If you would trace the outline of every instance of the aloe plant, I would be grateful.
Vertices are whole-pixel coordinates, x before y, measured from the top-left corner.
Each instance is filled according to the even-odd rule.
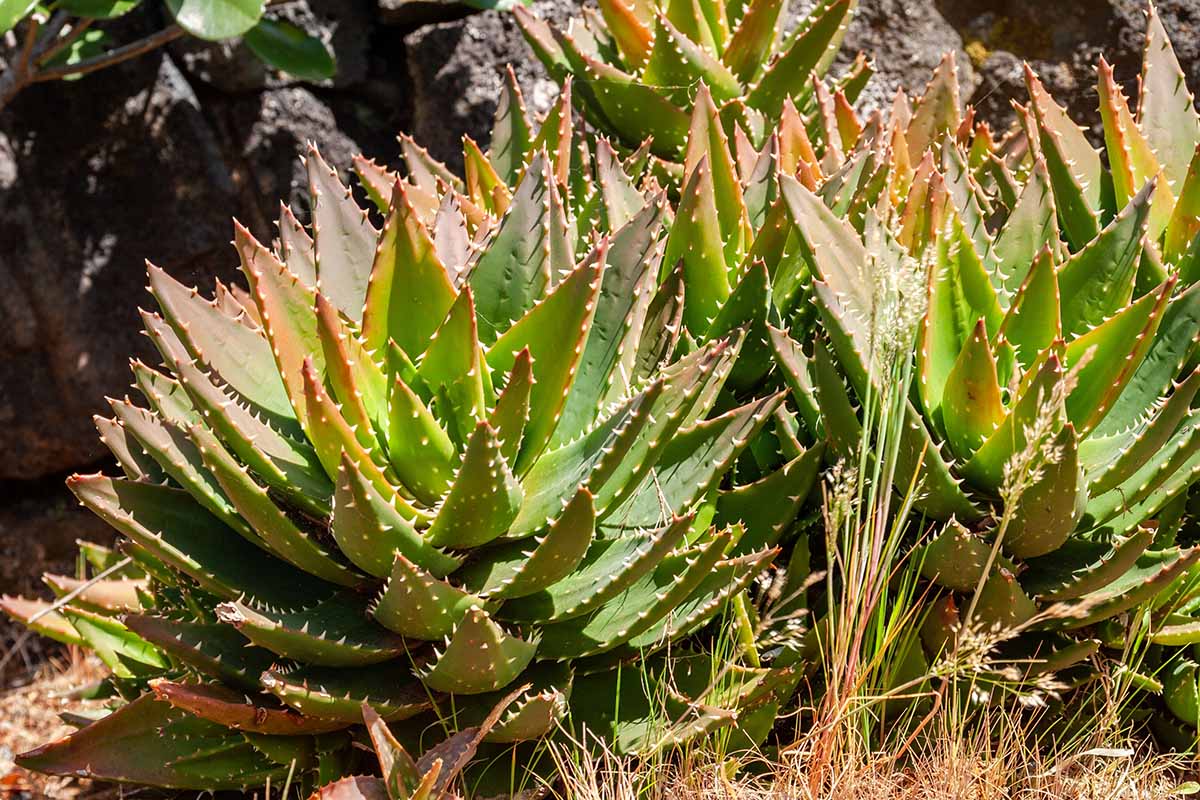
[[[96,425],[126,474],[71,477],[72,492],[124,535],[118,554],[88,545],[93,579],[46,576],[57,603],[5,598],[3,609],[41,633],[91,648],[111,670],[110,687],[127,701],[87,728],[21,757],[28,768],[171,787],[217,789],[295,781],[324,784],[354,771],[350,731],[362,722],[363,707],[414,732],[439,719],[452,730],[475,724],[513,686],[529,683],[490,724],[485,738],[497,747],[545,736],[562,724],[642,752],[736,722],[736,712],[777,704],[788,672],[751,665],[715,677],[681,652],[651,655],[713,620],[771,561],[816,476],[821,448],[746,451],[765,427],[779,425],[783,392],[763,392],[742,403],[726,385],[743,367],[738,355],[758,348],[757,372],[766,372],[764,271],[760,268],[709,309],[691,313],[690,235],[720,235],[670,211],[660,190],[638,188],[606,142],[580,148],[567,97],[538,128],[530,124],[512,80],[488,153],[466,141],[464,181],[405,139],[406,179],[359,158],[355,166],[384,220],[380,230],[314,148],[307,153],[312,225],[282,208],[278,240],[269,248],[238,224],[234,237],[247,287],[217,285],[210,299],[150,265],[148,286],[160,310],[142,315],[162,365],[132,364],[143,404],[120,398]],[[651,725],[647,692],[671,697],[669,725]],[[716,118],[697,111],[697,153],[716,137]],[[699,157],[697,196],[714,203],[712,175]],[[619,675],[631,658],[659,689]],[[759,714],[751,738],[764,736],[773,716]]]
[[[821,108],[831,113],[848,111],[869,78],[872,70],[863,57],[832,87],[822,81],[840,46],[856,2],[852,0],[824,0],[797,22],[789,34],[782,34],[788,3],[784,0],[665,2],[658,0],[602,0],[598,14],[588,8],[563,32],[536,18],[523,7],[514,10],[530,47],[557,81],[574,76],[576,98],[591,124],[634,149],[646,141],[657,156],[677,162],[686,148],[691,113],[700,85],[704,85],[727,119],[736,119],[762,143],[790,101],[807,115]]]
[[[919,511],[946,523],[918,555],[925,577],[943,590],[926,630],[931,657],[953,640],[963,624],[1021,634],[1004,646],[1011,657],[1055,670],[1086,660],[1112,635],[1103,623],[1135,609],[1148,614],[1154,643],[1189,644],[1200,640],[1195,617],[1200,550],[1178,545],[1166,520],[1200,475],[1200,437],[1193,405],[1200,382],[1195,350],[1200,321],[1200,215],[1200,122],[1161,23],[1151,8],[1136,116],[1101,63],[1099,84],[1109,167],[1028,69],[1029,105],[1020,108],[1024,131],[999,141],[960,109],[952,62],[944,62],[914,107],[901,100],[883,125],[861,126],[840,174],[814,189],[785,176],[780,189],[812,277],[811,292],[825,334],[813,346],[771,329],[776,360],[812,433],[828,440],[835,455],[851,457],[865,423],[856,407],[879,395],[889,366],[876,357],[902,309],[884,305],[881,291],[903,261],[920,264],[907,297],[922,316],[895,484],[901,494],[915,487]],[[1195,665],[1183,670],[1194,697]]]

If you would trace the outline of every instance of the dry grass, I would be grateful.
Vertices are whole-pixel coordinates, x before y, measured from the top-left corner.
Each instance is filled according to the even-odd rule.
[[[958,752],[953,742],[945,741],[902,766],[885,757],[843,766],[827,785],[814,790],[801,763],[771,763],[767,777],[731,779],[721,766],[696,760],[673,766],[651,765],[609,756],[590,760],[571,753],[560,760],[566,783],[553,794],[562,800],[1162,800],[1180,796],[1182,766],[1175,759],[1153,754],[1133,754],[1125,750],[1084,752],[1049,763],[1035,754],[1013,751],[986,754]]]
[[[103,666],[93,657],[84,658],[68,654],[49,658],[23,674],[6,673],[5,688],[0,689],[0,797],[9,800],[20,798],[78,798],[91,792],[91,782],[72,778],[61,778],[30,773],[13,764],[15,755],[68,733],[73,730],[57,716],[64,711],[77,711],[96,706],[97,702],[68,699],[69,692],[104,676]]]

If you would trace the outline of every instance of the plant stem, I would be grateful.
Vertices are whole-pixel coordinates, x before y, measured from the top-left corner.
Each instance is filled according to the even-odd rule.
[[[108,52],[102,55],[73,64],[39,71],[32,79],[32,83],[59,79],[70,76],[82,75],[120,63],[163,46],[183,35],[183,29],[176,25],[172,25],[156,33]]]

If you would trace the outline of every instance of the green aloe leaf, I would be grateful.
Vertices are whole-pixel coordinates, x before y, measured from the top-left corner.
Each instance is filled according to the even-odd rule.
[[[776,23],[785,4],[782,0],[751,0],[746,6],[722,56],[722,60],[743,84],[754,80],[769,61],[769,56],[779,35]]]
[[[452,635],[446,648],[417,673],[426,686],[435,691],[459,694],[480,694],[498,689],[509,684],[529,665],[538,647],[538,640],[528,641],[506,633],[481,609],[470,610]]]
[[[488,599],[506,599],[528,596],[544,589],[569,575],[580,563],[593,539],[596,521],[591,494],[582,487],[569,502],[543,535],[535,537],[532,542],[515,542],[481,554],[478,560],[458,574],[462,582]]]
[[[285,610],[238,600],[218,606],[217,613],[219,621],[233,626],[253,644],[304,664],[335,667],[363,666],[393,659],[406,652],[406,643],[399,637],[372,621],[368,615],[366,601],[354,593],[339,593],[322,600],[311,600],[302,607]]]
[[[1079,336],[1102,322],[1127,304],[1132,296],[1153,195],[1155,191],[1155,182],[1149,182],[1102,232],[1062,265],[1058,274],[1063,330],[1067,336]]]
[[[823,462],[824,448],[819,445],[809,449],[758,481],[720,492],[717,501],[717,516],[726,524],[740,523],[745,531],[735,546],[734,555],[746,554],[775,546],[786,533],[813,487]]]
[[[429,574],[398,553],[389,578],[381,594],[371,607],[371,616],[385,627],[407,638],[434,641],[450,636],[470,609],[482,606],[482,600],[468,592]]]
[[[779,56],[772,61],[762,76],[746,95],[747,104],[771,117],[777,115],[786,99],[802,96],[812,76],[820,74],[840,45],[848,24],[850,14],[855,4],[854,0],[830,0],[809,15],[805,23],[784,46]]]
[[[594,260],[586,261],[559,282],[552,290],[499,338],[487,353],[488,366],[497,372],[506,373],[512,369],[519,354],[527,348],[533,360],[533,382],[529,403],[529,419],[515,464],[518,474],[527,471],[551,440],[564,408],[588,338],[602,285],[606,252],[602,246]]]
[[[430,695],[397,660],[363,667],[323,667],[309,666],[286,668],[275,667],[261,675],[263,687],[287,705],[305,715],[357,724],[362,720],[362,705],[367,703],[386,720],[408,719],[430,708]]]
[[[682,264],[685,289],[688,301],[683,310],[688,329],[694,333],[706,331],[730,293],[729,272],[725,259],[720,220],[716,203],[716,192],[712,165],[703,157],[692,171],[682,191],[682,198],[667,241],[663,262],[663,270],[673,269],[677,264]]]
[[[390,339],[396,341],[409,357],[415,359],[424,351],[430,337],[442,323],[457,294],[446,268],[439,260],[431,234],[417,216],[403,182],[397,180],[391,190],[389,207],[382,234],[374,251],[370,282],[366,289],[362,336],[368,350],[379,350]]]
[[[75,476],[67,485],[87,507],[165,563],[196,580],[202,588],[220,597],[231,599],[241,597],[285,608],[294,608],[330,594],[335,589],[332,585],[308,575],[269,555],[232,532],[201,507],[185,491],[155,485],[97,476]]]
[[[1052,255],[1059,247],[1057,212],[1050,178],[1044,158],[1038,157],[1015,205],[1000,230],[987,254],[986,262],[998,290],[1005,298],[1011,298],[1021,285],[1028,281],[1027,274],[1031,265],[1045,253]]]
[[[348,456],[342,455],[330,524],[330,531],[340,550],[360,569],[379,578],[390,574],[394,555],[399,553],[436,576],[442,577],[453,571],[461,562],[460,558],[442,552],[426,541],[413,525],[395,506],[384,499]]]
[[[925,152],[948,134],[953,134],[961,124],[961,106],[954,53],[950,51],[943,56],[921,96],[916,102],[905,135],[909,150],[909,156],[915,162],[921,159]]]
[[[220,725],[198,719],[148,695],[143,696],[75,733],[22,755],[19,760],[25,768],[52,774],[85,775],[98,779],[207,791],[224,789],[235,790],[264,785],[267,780],[285,781],[291,765],[278,763],[268,758],[237,734]]]
[[[499,175],[510,185],[515,183],[527,161],[533,139],[532,127],[527,114],[523,97],[514,72],[510,65],[505,72],[504,83],[494,116],[491,141],[487,155]]]
[[[1067,424],[1062,427],[1051,443],[1056,453],[1056,459],[1049,459],[1040,471],[1040,478],[1030,485],[1007,513],[1010,517],[1002,544],[1007,552],[1019,558],[1031,558],[1052,552],[1063,544],[1079,522],[1082,510],[1079,502],[1083,479],[1078,462],[1078,439],[1073,425]]]
[[[947,376],[942,402],[943,418],[948,441],[961,460],[969,459],[999,425],[1006,415],[997,373],[996,361],[988,341],[988,334],[985,321],[980,318]]]
[[[651,49],[639,77],[646,83],[662,89],[664,94],[677,106],[687,107],[693,99],[699,87],[706,87],[719,102],[725,102],[741,95],[741,86],[736,76],[708,49],[685,36],[665,15],[659,14],[656,19]]]
[[[1075,537],[1068,540],[1054,552],[1027,562],[1027,570],[1022,576],[1022,585],[1042,601],[1059,601],[1075,599],[1099,590],[1116,580],[1129,571],[1153,543],[1155,531],[1145,528],[1124,539],[1112,542],[1093,541]]]
[[[348,727],[346,722],[303,716],[292,710],[259,705],[248,700],[246,695],[218,684],[177,683],[165,680],[151,682],[151,688],[156,698],[198,718],[215,723],[229,729],[271,736],[292,736],[330,732]]]
[[[271,667],[276,658],[270,651],[247,645],[245,637],[228,625],[181,621],[159,616],[134,614],[126,616],[124,622],[129,629],[172,658],[225,683],[250,691],[259,690],[259,679],[263,672]]]
[[[1137,121],[1151,149],[1155,154],[1173,188],[1178,189],[1183,181],[1194,151],[1200,144],[1200,117],[1194,108],[1184,75],[1156,8],[1151,3],[1148,13],[1140,98]]]
[[[505,534],[516,516],[523,497],[521,485],[500,452],[496,431],[485,422],[480,422],[469,441],[459,470],[449,493],[443,501],[424,537],[432,546],[458,548],[477,547]]]
[[[1048,245],[1037,255],[1016,293],[1000,327],[999,338],[1012,346],[1016,362],[1023,371],[1028,369],[1042,352],[1063,335],[1060,313],[1061,306],[1058,281],[1051,250]]]
[[[354,323],[362,322],[364,302],[379,234],[370,222],[366,212],[357,205],[350,191],[340,180],[336,172],[323,160],[315,146],[310,146],[306,158],[307,173],[312,206],[314,250],[318,288]]]

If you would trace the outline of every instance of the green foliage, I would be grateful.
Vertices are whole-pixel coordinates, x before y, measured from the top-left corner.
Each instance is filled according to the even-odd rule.
[[[620,749],[646,752],[737,724],[737,712],[771,702],[785,675],[753,658],[728,686],[724,673],[686,671],[669,647],[704,628],[772,562],[816,479],[820,449],[780,452],[772,433],[783,392],[740,393],[759,385],[771,366],[764,328],[774,314],[765,264],[743,261],[750,246],[743,191],[713,105],[696,106],[693,180],[707,218],[672,221],[661,190],[638,182],[607,146],[575,127],[567,98],[540,127],[529,121],[513,81],[489,152],[466,143],[467,178],[461,182],[409,142],[405,179],[361,159],[356,167],[384,225],[377,225],[313,147],[306,156],[313,224],[302,227],[285,208],[276,245],[269,249],[239,224],[234,233],[247,288],[218,286],[210,299],[150,266],[148,284],[159,310],[142,315],[162,365],[134,365],[145,404],[113,400],[114,418],[97,422],[125,477],[77,476],[68,483],[81,501],[124,534],[129,560],[87,582],[47,577],[62,599],[51,615],[25,601],[6,600],[6,611],[63,640],[82,641],[101,656],[128,703],[104,718],[102,731],[48,745],[27,762],[36,768],[196,789],[249,785],[284,772],[305,787],[347,774],[356,760],[345,732],[361,722],[364,703],[377,750],[390,720],[416,732],[440,723],[454,740],[508,746],[589,725]],[[223,774],[177,736],[152,768],[104,746],[172,726],[197,726],[230,754]],[[650,726],[635,701],[615,710],[594,706],[652,657],[659,664],[654,695],[671,694],[679,720]],[[393,796],[421,796],[420,783],[406,780],[387,783]],[[678,237],[680,227],[718,245],[700,253]],[[470,760],[444,764],[436,793]],[[489,723],[475,727],[501,694],[512,692]],[[739,237],[734,247],[721,247],[721,226]],[[688,315],[689,291],[706,312]],[[761,739],[768,727],[759,724],[741,736]],[[582,697],[572,689],[577,675],[589,685]],[[729,287],[706,297],[697,286]]]

